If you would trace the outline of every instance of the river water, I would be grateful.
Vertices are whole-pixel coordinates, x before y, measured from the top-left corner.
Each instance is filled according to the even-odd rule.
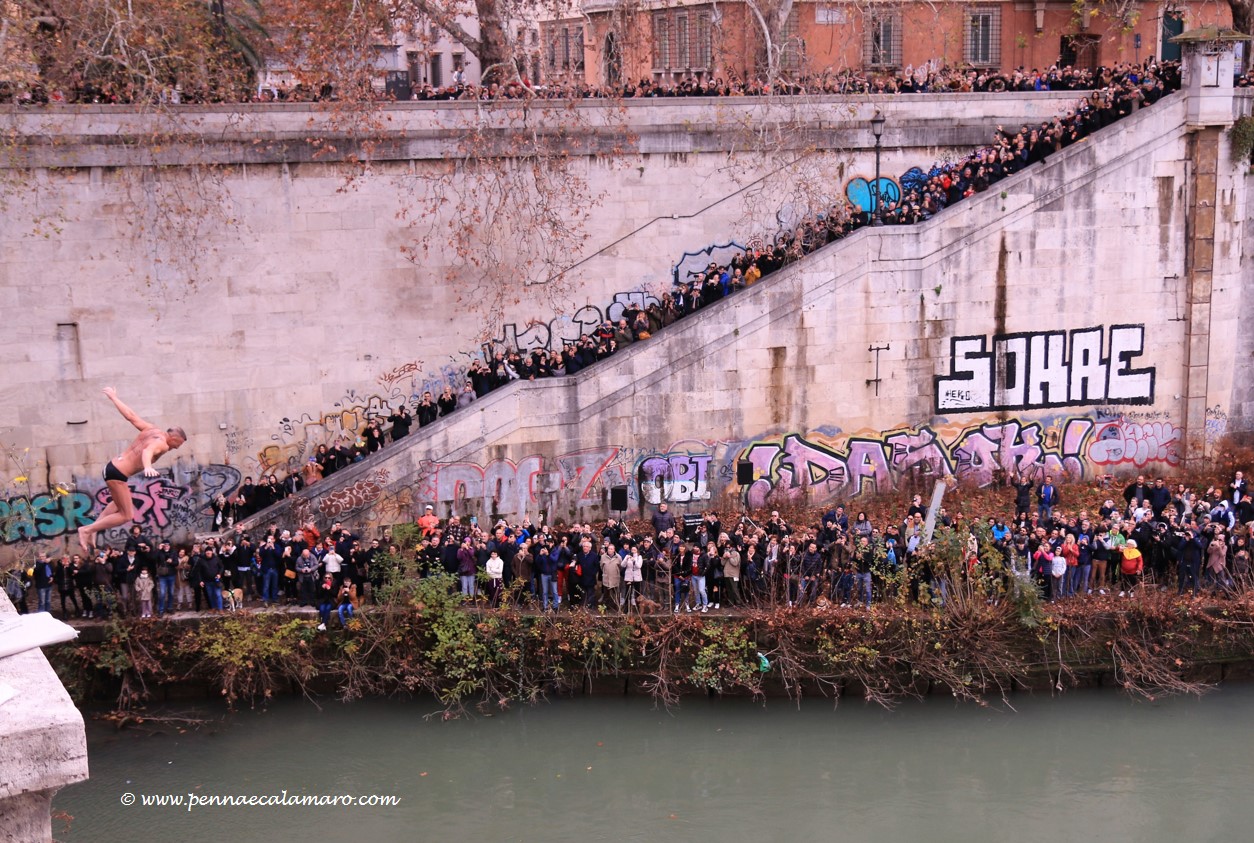
[[[70,826],[54,822],[55,837],[65,842],[354,840],[359,841],[705,841],[995,841],[999,843],[1129,840],[1140,843],[1249,840],[1254,829],[1254,686],[1237,686],[1201,698],[1137,702],[1111,692],[1073,692],[1059,698],[1016,696],[1013,711],[931,700],[888,711],[854,702],[809,701],[799,709],[788,702],[690,699],[669,713],[642,699],[573,699],[451,722],[423,718],[436,707],[429,702],[373,701],[348,705],[283,699],[265,711],[240,712],[195,733],[143,736],[89,724],[90,781],[61,791],[53,807],[74,816]],[[143,807],[144,795],[270,795],[395,795],[400,805],[364,807],[257,806]]]

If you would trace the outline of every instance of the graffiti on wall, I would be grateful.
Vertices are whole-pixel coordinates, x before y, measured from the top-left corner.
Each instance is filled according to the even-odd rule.
[[[1112,403],[1139,405],[1154,403],[1156,367],[1134,368],[1134,361],[1144,353],[1145,333],[1143,325],[1112,325],[1108,329],[1100,326],[1066,331],[1029,332],[998,335],[953,337],[948,374],[935,377],[935,410],[938,414],[1033,409]]]
[[[1012,420],[980,423],[955,430],[925,426],[870,435],[832,437],[791,433],[749,443],[739,457],[753,464],[755,479],[744,493],[748,506],[761,508],[776,500],[813,501],[891,491],[911,478],[916,480],[953,479],[984,486],[1015,473],[1036,477],[1047,473],[1077,481],[1084,475],[1085,444],[1094,425],[1090,418],[1071,418],[1050,424]]]
[[[79,527],[92,522],[93,500],[89,494],[72,491],[65,494],[55,492],[15,497],[0,501],[0,523],[4,527],[0,542],[4,544],[53,538],[74,533]]]
[[[1213,445],[1223,438],[1227,431],[1228,419],[1226,412],[1219,405],[1206,409],[1205,435],[1208,446]]]
[[[1179,465],[1183,456],[1182,431],[1162,412],[1130,413],[1106,406],[1091,413],[1030,419],[998,418],[969,423],[945,423],[850,434],[835,429],[769,435],[738,443],[683,440],[662,451],[642,453],[635,461],[633,497],[642,503],[698,503],[723,497],[740,498],[750,507],[759,508],[778,502],[813,502],[929,485],[938,478],[980,486],[994,484],[1019,473],[1036,479],[1046,474],[1073,481],[1119,469],[1170,469]],[[755,478],[747,487],[736,483],[736,465],[747,460]]]
[[[1170,466],[1178,466],[1182,458],[1184,431],[1169,421],[1154,421],[1138,422],[1117,418],[1098,422],[1092,435],[1087,457],[1096,466],[1111,468],[1130,466],[1140,469],[1152,463],[1163,463]]]
[[[147,535],[180,540],[208,527],[211,501],[219,494],[231,494],[239,486],[242,475],[238,468],[222,464],[200,465],[180,461],[154,478],[135,477],[129,483],[136,510],[135,521]],[[76,488],[63,494],[59,492],[18,497],[0,502],[0,521],[4,526],[0,543],[7,544],[27,540],[53,539],[74,534],[79,527],[92,522],[97,514],[111,501],[108,492],[99,476],[76,478]],[[129,526],[105,532],[106,543],[121,540]]]
[[[296,519],[389,524],[416,519],[427,504],[438,505],[442,513],[518,517],[556,508],[604,508],[610,487],[627,486],[630,508],[667,502],[705,508],[741,502],[755,510],[783,504],[815,504],[869,493],[927,489],[938,478],[982,487],[1006,481],[1015,473],[1037,480],[1047,474],[1064,481],[1077,481],[1118,470],[1166,470],[1178,466],[1183,456],[1181,431],[1165,413],[1100,407],[1086,413],[1023,418],[990,417],[973,422],[943,422],[879,431],[845,432],[835,428],[769,434],[743,441],[684,439],[658,450],[619,445],[583,449],[554,456],[530,455],[517,460],[499,457],[486,463],[422,461],[414,474],[393,479],[383,470],[302,504]],[[737,466],[749,462],[754,479],[743,485],[737,481]]]
[[[616,292],[610,303],[603,308],[588,304],[581,307],[570,315],[560,315],[548,321],[533,320],[521,327],[516,323],[503,324],[500,336],[485,342],[482,349],[485,357],[490,358],[500,351],[560,350],[565,343],[573,342],[595,331],[605,320],[616,324],[628,309],[633,308],[642,310],[653,304],[658,304],[659,300],[647,291]]]
[[[339,488],[317,499],[317,508],[323,519],[330,522],[341,520],[369,507],[382,497],[390,476],[388,470],[379,468],[366,477],[362,478],[347,486]]]
[[[846,185],[845,192],[846,197],[850,203],[857,206],[868,213],[874,213],[875,209],[877,191],[874,177],[868,178],[859,176],[851,179]],[[896,202],[901,198],[902,192],[900,186],[891,177],[881,176],[878,181],[878,195],[886,205]]]
[[[712,487],[711,465],[716,456],[705,444],[697,441],[689,443],[675,443],[663,453],[651,454],[640,459],[635,475],[639,489],[639,498],[650,505],[664,502],[695,502],[712,499]]]
[[[733,240],[720,244],[713,244],[694,252],[684,252],[672,266],[673,282],[677,284],[691,280],[693,276],[703,273],[712,262],[722,266],[727,266],[738,253],[746,251],[746,247]]]
[[[608,488],[627,484],[627,473],[619,447],[606,447],[569,452],[548,460],[540,455],[527,456],[517,462],[507,459],[494,460],[484,465],[471,462],[428,462],[423,466],[417,490],[418,501],[423,503],[461,504],[472,500],[484,511],[519,512],[534,510],[544,493],[565,493],[563,497],[580,506],[598,505],[603,502]]]

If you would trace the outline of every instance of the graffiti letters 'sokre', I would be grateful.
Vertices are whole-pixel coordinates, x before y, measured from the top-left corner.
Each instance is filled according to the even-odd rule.
[[[1100,326],[1066,331],[1023,332],[991,336],[964,336],[951,339],[950,373],[935,377],[935,412],[940,413],[1043,409],[1100,403],[1145,405],[1154,404],[1156,367],[1134,368],[1134,361],[1144,353],[1145,325],[1113,325],[1107,329]]]

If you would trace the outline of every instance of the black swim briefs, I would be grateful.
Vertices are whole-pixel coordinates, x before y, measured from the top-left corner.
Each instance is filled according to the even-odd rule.
[[[103,475],[105,481],[116,480],[126,482],[129,478],[115,467],[111,460],[106,466]]]

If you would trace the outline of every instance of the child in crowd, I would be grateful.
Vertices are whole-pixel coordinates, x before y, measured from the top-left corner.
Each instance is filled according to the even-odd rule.
[[[149,574],[147,568],[140,570],[140,575],[136,578],[134,587],[139,598],[141,610],[141,618],[152,618],[152,598],[155,582]]]

